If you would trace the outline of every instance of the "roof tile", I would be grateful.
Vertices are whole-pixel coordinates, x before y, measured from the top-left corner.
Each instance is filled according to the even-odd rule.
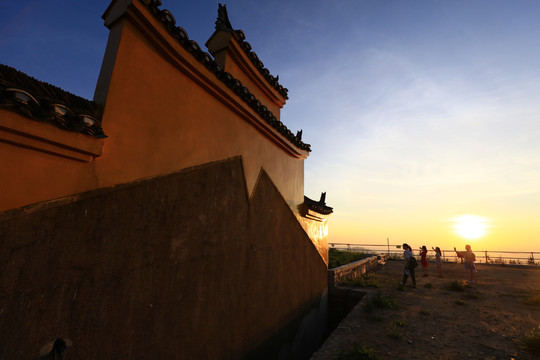
[[[70,93],[50,84],[38,80],[24,73],[6,65],[0,64],[0,106],[10,108],[29,118],[50,123],[62,129],[85,134],[98,138],[107,138],[101,126],[102,107],[96,103]]]

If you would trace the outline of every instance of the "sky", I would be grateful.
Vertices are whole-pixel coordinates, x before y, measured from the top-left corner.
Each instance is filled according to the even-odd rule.
[[[463,248],[470,243],[475,251],[490,250],[540,251],[540,25],[540,1],[518,0],[230,0],[225,2],[233,28],[245,31],[247,41],[273,75],[279,75],[280,83],[289,90],[289,99],[281,113],[281,120],[292,131],[303,129],[303,141],[311,144],[312,151],[305,163],[305,195],[316,200],[326,190],[326,204],[334,208],[329,224],[329,242],[359,244],[410,244],[413,248],[439,246],[443,249]],[[101,16],[109,4],[109,0],[20,0],[16,1],[0,0],[0,62],[88,99],[92,99],[108,36]],[[192,1],[162,0],[162,5],[202,48],[214,30],[218,2],[207,0]],[[457,222],[457,218],[467,214],[477,216],[471,221]]]

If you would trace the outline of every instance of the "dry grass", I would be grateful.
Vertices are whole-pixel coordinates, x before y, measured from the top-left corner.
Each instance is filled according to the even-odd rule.
[[[540,324],[539,327],[531,330],[528,334],[521,339],[521,342],[526,350],[530,353],[532,354],[540,357]]]
[[[311,360],[335,360],[340,352],[350,349],[353,344],[373,350],[374,355],[381,360],[416,359],[517,359],[524,360],[539,359],[535,352],[540,342],[540,268],[530,269],[493,265],[478,265],[478,284],[468,285],[465,281],[465,272],[461,264],[444,264],[444,278],[435,277],[435,266],[429,268],[430,277],[417,277],[417,288],[412,289],[410,282],[404,287],[399,286],[404,264],[398,261],[390,261],[375,272],[379,289],[371,290],[373,297],[366,296],[333,333],[322,348],[313,356]],[[388,299],[400,307],[378,306],[374,304],[387,304]],[[365,303],[370,303],[371,312],[363,311]]]
[[[537,294],[532,294],[525,299],[524,302],[526,304],[536,306],[540,306],[540,293],[535,293]]]

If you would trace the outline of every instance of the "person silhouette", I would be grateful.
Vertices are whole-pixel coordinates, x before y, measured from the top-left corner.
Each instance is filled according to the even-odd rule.
[[[404,260],[405,258],[404,273],[402,283],[404,286],[410,274],[410,276],[413,284],[413,288],[416,288],[415,268],[412,264],[413,255],[412,253],[412,249],[408,244],[404,243],[403,246],[404,253],[403,254]]]
[[[439,247],[434,248],[432,247],[436,254],[436,263],[438,275],[438,277],[443,277],[442,270],[443,265],[442,262],[442,253]]]
[[[464,265],[466,273],[467,281],[470,283],[476,283],[476,273],[477,271],[474,263],[476,259],[475,254],[473,253],[470,244],[465,246],[466,251],[457,251],[454,246],[454,251],[456,252],[457,256],[464,259]]]
[[[427,260],[427,249],[425,245],[423,246],[422,246],[420,254],[421,256],[421,263],[423,271],[423,276],[426,277],[428,276],[428,268],[429,264]]]

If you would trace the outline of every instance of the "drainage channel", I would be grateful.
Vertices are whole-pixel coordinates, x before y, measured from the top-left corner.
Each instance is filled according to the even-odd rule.
[[[328,310],[328,322],[326,338],[336,329],[339,324],[351,311],[366,294],[366,292],[357,289],[338,287],[333,287],[329,289]]]

